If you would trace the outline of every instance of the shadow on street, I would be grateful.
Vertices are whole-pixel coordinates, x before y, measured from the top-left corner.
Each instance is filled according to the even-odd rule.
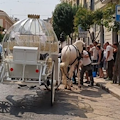
[[[43,92],[39,91],[35,92],[38,94],[28,94],[22,95],[22,99],[20,95],[9,95],[6,97],[6,101],[0,101],[0,113],[10,113],[8,114],[13,115],[16,117],[22,117],[22,114],[29,112],[39,114],[45,114],[62,115],[69,115],[83,118],[87,118],[85,114],[87,112],[93,112],[92,106],[89,105],[89,103],[84,103],[83,100],[84,99],[78,99],[78,94],[82,96],[95,97],[101,97],[101,94],[103,94],[102,90],[99,88],[95,87],[93,88],[97,90],[95,91],[91,89],[90,91],[87,87],[86,87],[78,93],[73,91],[64,91],[62,90],[56,91],[55,102],[52,108],[50,105],[50,98],[51,96],[49,91],[45,91]],[[85,104],[88,104],[89,108],[86,108],[82,107],[82,108],[77,104],[81,103],[85,106],[86,106]],[[70,95],[73,94],[74,94],[74,96]],[[98,101],[94,101],[92,102],[96,102]]]

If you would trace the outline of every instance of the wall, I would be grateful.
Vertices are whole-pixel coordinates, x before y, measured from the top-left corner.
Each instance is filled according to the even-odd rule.
[[[112,35],[112,31],[108,31],[107,28],[103,27],[105,28],[103,30],[101,26],[99,26],[99,30],[97,28],[96,30],[96,34],[97,34],[100,29],[101,31],[101,32],[98,38],[96,39],[101,41],[99,42],[103,44],[103,42],[107,42],[112,43],[113,42],[112,38],[113,39]],[[104,3],[104,5],[101,1],[100,3],[100,0],[96,0],[94,1],[95,9],[96,10],[102,8],[106,6],[107,3],[108,5],[108,2]]]
[[[3,19],[0,19],[0,26],[4,27],[3,26]]]
[[[0,25],[7,30],[14,24],[14,20],[13,22],[10,17],[3,11],[0,10]]]

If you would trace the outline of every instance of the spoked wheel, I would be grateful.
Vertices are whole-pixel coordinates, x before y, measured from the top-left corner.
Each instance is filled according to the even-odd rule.
[[[51,80],[51,106],[53,106],[55,99],[55,82],[54,84],[55,76],[55,66],[53,61],[52,69]]]
[[[1,79],[0,82],[3,82],[6,78],[7,74],[6,76],[6,70],[5,63],[1,66],[2,68],[1,72],[2,70],[0,78]]]
[[[58,70],[59,74],[58,72],[58,77],[59,77],[57,81],[55,78],[55,63],[56,62],[52,61],[52,66],[49,74],[45,83],[44,84],[47,89],[50,90],[51,94],[51,107],[53,105],[55,98],[55,90],[57,90],[61,83],[61,79],[62,81],[61,76],[61,70],[60,72],[58,68]]]
[[[51,92],[51,87],[50,83],[52,79],[52,75],[53,69],[52,67],[52,72],[51,73],[48,77],[47,80],[48,78],[47,83],[44,84],[48,91],[49,89]],[[59,73],[59,77],[58,81],[54,81],[56,82],[55,86],[54,84],[55,90],[57,90],[61,83],[62,79],[62,73],[60,69]],[[55,65],[52,66],[55,67]],[[55,77],[55,72],[54,75]],[[54,64],[54,63],[53,62],[53,64]],[[55,71],[55,68],[54,69]],[[54,80],[55,80],[55,79],[54,78]]]

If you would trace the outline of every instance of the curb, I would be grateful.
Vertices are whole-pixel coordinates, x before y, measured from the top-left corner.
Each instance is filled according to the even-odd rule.
[[[96,83],[96,87],[97,86],[101,88],[107,92],[110,93],[109,87],[108,89],[106,86],[99,83]]]
[[[109,93],[120,100],[120,88],[116,88],[116,87],[109,83],[107,86],[107,84],[103,85],[102,83],[98,82],[95,81],[96,86],[97,86],[101,88],[107,92],[108,93]],[[110,87],[109,88],[109,86],[110,86]]]

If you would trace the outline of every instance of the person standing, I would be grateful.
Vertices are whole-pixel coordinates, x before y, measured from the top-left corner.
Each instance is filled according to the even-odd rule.
[[[103,67],[106,72],[106,77],[105,75],[104,79],[108,78],[108,64],[107,66],[108,62],[106,60],[106,45],[104,43],[103,50],[104,48],[103,57]]]
[[[90,82],[88,75],[88,72],[86,72],[86,76],[85,77],[87,80],[84,82],[87,83],[89,84]],[[87,51],[90,58],[91,61],[91,55],[90,50],[90,46],[87,46]]]
[[[98,43],[95,41],[93,43],[94,46],[92,47],[90,53],[91,51],[92,57],[92,61],[93,63],[97,63],[98,61],[98,49],[97,51],[96,47]],[[97,75],[98,70],[98,66],[96,65],[95,64],[93,68]]]
[[[88,52],[87,52],[85,47],[83,48],[82,57],[82,64],[83,64],[81,68],[80,75],[80,84],[83,85],[83,77],[85,72],[87,71],[88,73],[89,78],[90,76],[90,86],[93,86],[94,84],[94,80],[92,74],[92,69],[91,62]]]
[[[98,63],[99,73],[99,77],[102,78],[104,77],[103,70],[102,71],[103,65],[103,50],[102,50],[100,45],[98,44],[96,48],[97,48],[98,52]]]
[[[113,51],[114,63],[115,63],[118,50],[118,43],[114,43],[113,46],[114,51],[113,49]]]
[[[106,47],[106,60],[108,63],[108,80],[112,80],[113,76],[113,70],[114,64],[113,51],[113,47],[108,43],[110,42],[107,42],[105,43]]]

